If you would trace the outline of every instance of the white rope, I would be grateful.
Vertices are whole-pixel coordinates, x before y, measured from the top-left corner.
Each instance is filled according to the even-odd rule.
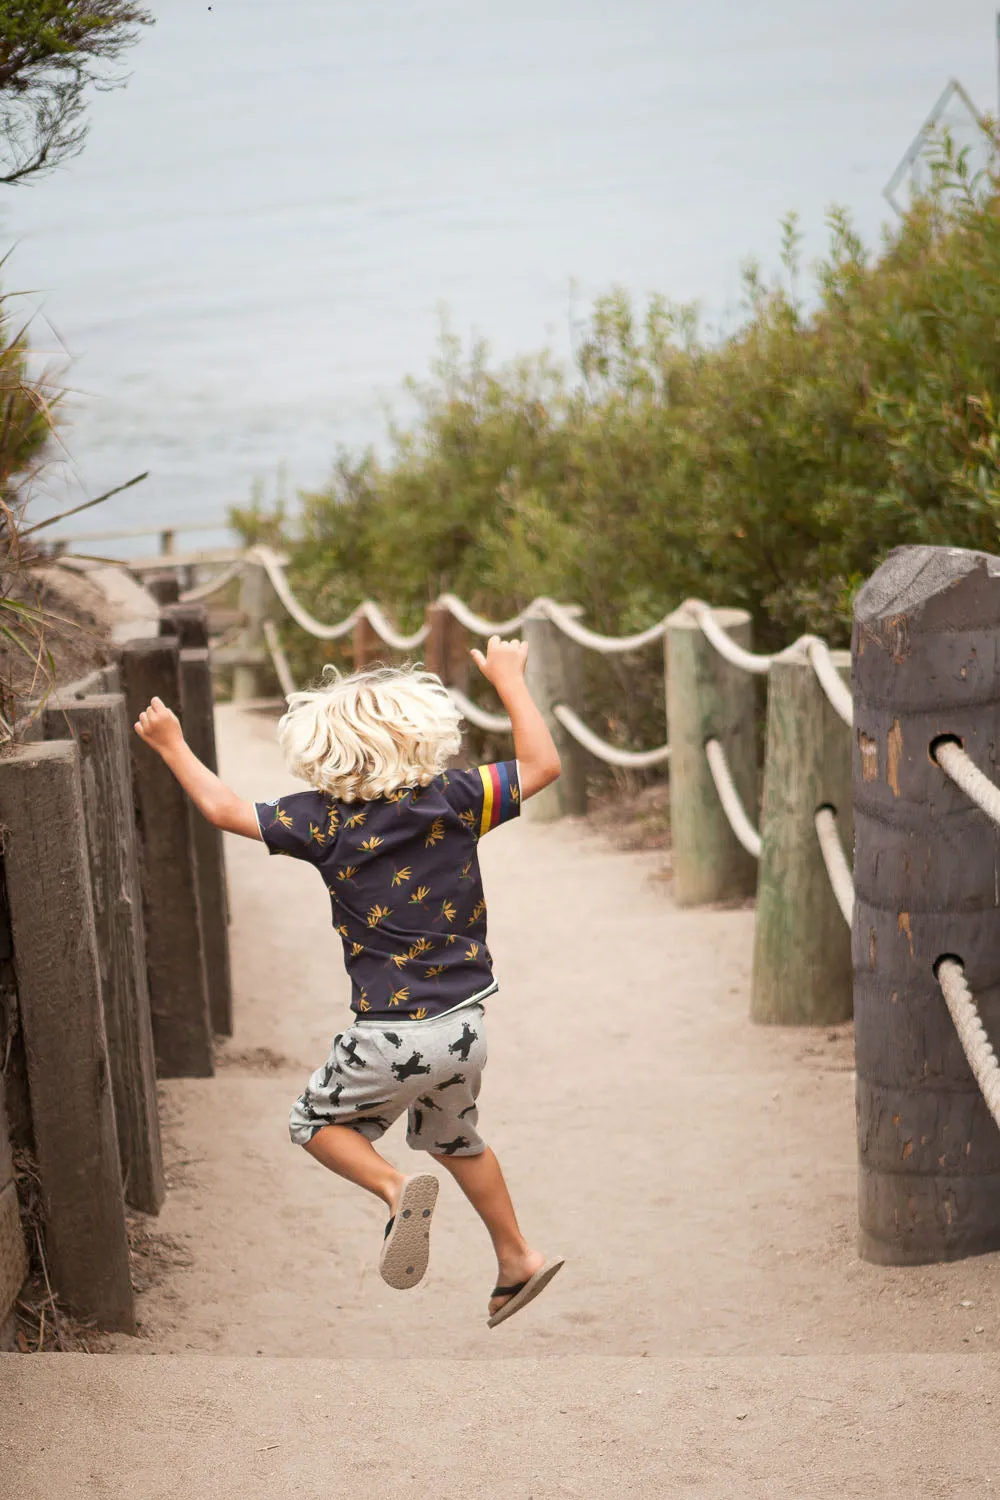
[[[511,720],[505,715],[491,713],[481,708],[473,702],[459,689],[451,687],[449,692],[453,702],[465,719],[476,727],[484,730],[508,734],[511,730]]]
[[[843,721],[849,726],[853,726],[853,701],[851,691],[840,675],[833,663],[828,646],[820,638],[809,638],[806,648],[808,656],[817,678],[832,706]]]
[[[1000,790],[973,762],[961,746],[952,742],[945,742],[938,745],[934,753],[934,757],[943,770],[966,794],[976,804],[995,822],[1000,823]]]
[[[641,632],[630,636],[612,637],[599,634],[578,623],[569,612],[553,600],[543,599],[536,602],[536,607],[540,607],[552,622],[567,636],[579,644],[600,654],[613,654],[634,651],[663,638],[666,630],[666,621],[662,620]]]
[[[286,611],[299,626],[317,639],[336,640],[348,635],[361,618],[365,618],[385,645],[393,650],[404,652],[411,650],[425,641],[430,629],[426,624],[413,634],[408,636],[397,632],[387,619],[377,604],[372,601],[364,601],[343,620],[331,625],[324,625],[313,617],[297,600],[289,587],[283,566],[275,553],[265,546],[256,546],[247,551],[247,560],[263,566],[275,592]]]
[[[196,603],[211,597],[225,587],[237,576],[241,573],[245,565],[244,558],[239,558],[213,577],[202,584],[184,591],[179,596],[181,603]]]
[[[671,755],[668,744],[649,751],[627,751],[609,744],[598,736],[567,705],[557,704],[551,710],[558,721],[576,741],[597,758],[607,764],[627,769],[642,769],[663,763]]]
[[[836,816],[832,808],[822,806],[815,814],[815,826],[822,856],[835,898],[848,926],[852,926],[854,903],[854,891],[853,876],[844,851],[837,828]]]
[[[733,665],[751,673],[766,674],[770,669],[773,657],[750,652],[739,646],[722,628],[716,621],[710,607],[701,600],[687,600],[684,607],[693,616],[706,637],[720,654]]]
[[[360,609],[356,609],[344,620],[333,625],[324,625],[318,621],[299,604],[288,585],[284,570],[277,556],[270,548],[260,545],[249,549],[247,559],[262,565],[275,592],[286,611],[299,626],[312,636],[325,640],[336,640],[350,634],[360,615]]]
[[[743,847],[756,858],[760,858],[762,845],[760,835],[752,825],[745,811],[734,783],[722,744],[715,738],[706,741],[705,751],[711,773],[724,811],[736,837]]]
[[[463,601],[453,594],[447,593],[440,596],[436,602],[448,611],[458,623],[471,633],[487,639],[494,634],[501,635],[509,634],[520,628],[531,611],[536,606],[532,605],[508,621],[490,622],[470,609]]]
[[[975,999],[968,986],[962,964],[954,959],[945,959],[938,966],[938,979],[950,1014],[967,1060],[985,1101],[995,1122],[1000,1126],[1000,1066],[979,1015]]]
[[[391,649],[400,652],[409,652],[421,644],[429,637],[430,627],[426,623],[411,635],[404,635],[396,631],[376,603],[367,599],[360,604],[355,614],[364,616],[380,639]]]
[[[281,689],[286,698],[290,697],[296,690],[286,655],[281,645],[277,629],[273,621],[265,619],[262,629]]]

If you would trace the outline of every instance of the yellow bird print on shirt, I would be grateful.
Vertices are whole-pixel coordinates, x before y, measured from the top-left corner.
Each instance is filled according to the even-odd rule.
[[[406,1002],[409,998],[410,991],[408,987],[404,986],[397,990],[391,992],[388,1003],[392,1007],[397,1007],[402,1002]]]
[[[412,1013],[411,1011],[409,1018],[417,1021],[426,1019],[427,1015],[427,1009],[424,1007],[420,1007]]]
[[[475,907],[466,926],[472,926],[486,916],[487,909],[485,899],[481,899]]]
[[[364,951],[364,945],[360,942],[356,941],[352,943],[351,952],[351,956],[356,957]]]
[[[336,876],[337,880],[344,882],[352,880],[358,869],[357,866],[348,865],[340,868],[336,871]]]
[[[412,877],[412,867],[406,866],[398,869],[394,869],[394,873],[392,877],[391,884],[394,888],[398,888],[402,884],[408,882]]]
[[[401,970],[406,964],[408,960],[408,955],[404,953],[402,954],[398,953],[392,955],[389,962]]]
[[[409,895],[409,904],[422,905],[431,892],[431,887],[424,885],[420,885]]]
[[[352,831],[362,826],[366,821],[368,814],[368,809],[364,809],[348,817],[346,821],[346,827]]]
[[[467,961],[473,960],[478,956],[480,949],[480,945],[475,942],[470,942],[465,956]]]
[[[512,783],[509,789],[509,794],[512,802],[516,804],[519,802],[519,789],[517,785]]]
[[[375,904],[369,911],[367,915],[367,925],[371,928],[378,926],[383,920],[391,914],[391,907]]]
[[[366,1012],[370,1010],[370,1003],[365,993],[362,991],[358,1004],[359,1011]]]
[[[321,845],[325,844],[328,835],[315,824],[311,822],[309,824],[309,840],[314,841]]]
[[[339,825],[339,810],[335,804],[329,808],[328,819],[327,837],[332,839],[335,835]]]
[[[439,977],[444,971],[446,967],[442,964],[430,966],[424,973],[424,979],[433,979]]]
[[[447,945],[450,945],[457,941],[457,934],[452,932],[445,934],[445,941]]]
[[[345,940],[348,936],[348,928],[346,923],[341,923],[335,925],[335,929]]]
[[[293,818],[277,805],[274,815],[274,821],[280,824],[287,829],[293,828]]]
[[[407,957],[412,960],[422,956],[431,950],[433,946],[430,940],[424,937],[420,937],[414,942],[409,950]]]
[[[444,818],[438,817],[433,822],[425,840],[425,847],[431,847],[435,845],[444,838]]]
[[[471,809],[465,809],[458,815],[461,822],[471,829],[475,829],[478,820],[475,812]]]
[[[385,840],[378,836],[372,836],[364,841],[359,847],[362,852],[374,852]]]
[[[440,915],[445,921],[450,922],[454,921],[456,914],[456,907],[450,901],[446,900],[441,903]]]
[[[471,860],[461,866],[460,875],[460,880],[470,880],[473,878],[471,873],[472,867],[472,862]]]

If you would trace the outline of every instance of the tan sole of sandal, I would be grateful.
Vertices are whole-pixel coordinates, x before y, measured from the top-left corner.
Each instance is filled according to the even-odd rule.
[[[396,1290],[411,1289],[422,1280],[429,1262],[429,1236],[432,1217],[439,1189],[438,1179],[431,1174],[417,1174],[406,1179],[397,1209],[389,1224],[380,1255],[379,1270],[384,1281]]]
[[[518,1312],[542,1292],[565,1263],[563,1258],[556,1258],[546,1262],[492,1315],[487,1320],[487,1328],[493,1328]]]

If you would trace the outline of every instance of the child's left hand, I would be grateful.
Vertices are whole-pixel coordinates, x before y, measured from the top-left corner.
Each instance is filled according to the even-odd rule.
[[[185,744],[182,727],[176,715],[162,701],[159,697],[153,697],[148,708],[141,713],[133,728],[142,740],[163,757]]]

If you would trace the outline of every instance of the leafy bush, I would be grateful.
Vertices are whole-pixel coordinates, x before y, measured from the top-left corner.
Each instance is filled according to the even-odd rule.
[[[702,337],[694,310],[654,299],[640,315],[620,291],[596,303],[572,381],[544,354],[494,369],[482,343],[467,354],[447,336],[428,382],[411,386],[420,410],[411,428],[391,431],[388,457],[341,455],[324,490],[303,496],[300,515],[280,525],[294,587],[320,619],[340,618],[364,595],[375,597],[411,629],[438,592],[451,589],[485,614],[508,615],[540,592],[583,604],[587,623],[612,634],[640,628],[692,595],[751,610],[759,645],[777,648],[807,630],[847,643],[852,593],[891,547],[913,541],[994,549],[1000,512],[1000,230],[997,176],[971,177],[966,159],[942,144],[930,193],[868,254],[843,210],[831,211],[829,254],[816,270],[809,309],[797,301],[798,237],[794,218],[784,224],[784,278],[770,287],[753,268],[745,274],[746,316],[734,334],[712,345]],[[661,668],[647,655],[594,667],[588,706],[596,726],[625,718],[636,741],[653,744],[662,733]],[[291,634],[300,671],[313,670],[324,654]]]

